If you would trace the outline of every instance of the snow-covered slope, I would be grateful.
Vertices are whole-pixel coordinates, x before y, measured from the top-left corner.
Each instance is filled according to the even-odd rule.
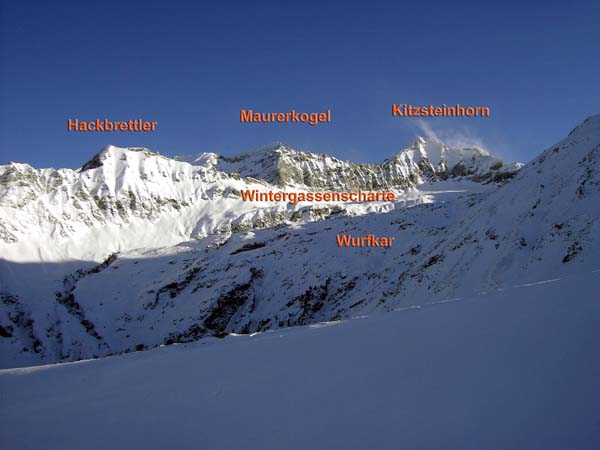
[[[596,347],[600,337],[600,302],[597,294],[600,272],[580,274],[471,297],[458,301],[425,305],[368,318],[260,333],[252,336],[232,336],[93,361],[1,371],[0,447],[7,450],[40,449],[200,449],[366,449],[561,450],[565,449],[594,450],[600,447],[600,361]]]
[[[513,180],[493,192],[483,201],[473,207],[464,219],[453,225],[442,239],[430,246],[424,248],[424,257],[436,261],[422,279],[414,268],[402,274],[407,280],[416,278],[427,285],[427,289],[443,295],[448,293],[459,294],[473,285],[472,279],[484,286],[499,287],[513,280],[526,276],[531,278],[546,277],[555,271],[570,270],[580,266],[589,268],[600,263],[600,115],[591,117],[571,132],[567,138],[548,149],[524,167]],[[405,289],[414,289],[414,284],[408,282]]]
[[[143,249],[118,254],[102,263],[75,261],[36,263],[14,263],[0,260],[4,318],[0,323],[11,337],[0,339],[4,366],[27,365],[42,361],[70,360],[132,350],[139,346],[150,347],[164,343],[195,339],[216,333],[249,331],[325,320],[348,311],[350,306],[372,309],[376,307],[381,290],[394,287],[398,271],[391,266],[382,274],[378,273],[381,267],[396,265],[408,255],[413,259],[417,242],[439,233],[439,227],[459,218],[467,203],[480,196],[465,189],[474,185],[466,185],[456,193],[449,189],[455,183],[447,183],[446,190],[434,191],[443,187],[439,183],[423,187],[428,197],[441,203],[427,203],[420,207],[391,209],[387,214],[353,215],[352,207],[323,221],[282,225],[268,229],[220,234],[163,248]],[[398,236],[397,246],[389,250],[338,248],[335,235],[343,232]],[[320,296],[330,296],[325,308],[318,307]],[[329,283],[332,293],[322,292]],[[376,292],[369,292],[374,285],[378,285]]]
[[[523,168],[515,178],[502,185],[483,185],[462,178],[424,183],[415,194],[429,199],[409,209],[399,204],[383,205],[376,211],[387,214],[367,214],[358,204],[327,213],[328,220],[288,222],[264,229],[221,233],[163,248],[144,248],[120,253],[100,263],[59,261],[52,264],[3,262],[0,272],[3,296],[0,346],[4,367],[108,355],[233,332],[245,333],[339,319],[414,304],[457,298],[600,267],[600,209],[599,176],[600,116],[591,117],[569,136]],[[371,235],[396,238],[391,248],[339,247],[335,237],[349,234],[355,237]],[[207,170],[208,166],[173,162]]]

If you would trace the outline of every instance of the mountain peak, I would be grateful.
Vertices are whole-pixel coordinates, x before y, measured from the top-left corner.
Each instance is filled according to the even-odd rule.
[[[417,147],[420,145],[424,145],[429,141],[436,141],[435,139],[422,137],[423,136],[417,136],[409,147]]]
[[[275,141],[275,142],[262,146],[256,148],[252,150],[244,152],[235,156],[228,157],[226,156],[219,156],[223,161],[234,162],[245,160],[257,161],[263,158],[272,158],[276,155],[280,155],[284,153],[297,153],[297,151],[285,145],[283,142]]]
[[[505,165],[502,160],[493,156],[486,150],[477,146],[463,146],[449,145],[435,138],[426,138],[419,136],[407,147],[399,151],[388,164],[402,164],[408,167],[412,172],[425,174],[428,178],[441,179],[464,177],[480,182],[501,181],[511,177],[518,171],[521,166],[517,164],[513,165]]]
[[[569,134],[569,136],[578,135],[576,134],[591,132],[600,132],[600,114],[596,114],[588,117],[580,124],[573,129]]]
[[[129,152],[133,153],[142,152],[146,156],[161,156],[159,152],[155,152],[143,147],[134,147],[122,148],[109,144],[94,156],[80,168],[80,172],[82,172],[100,167],[108,160],[118,160],[120,159]]]
[[[261,146],[245,154],[260,153],[266,153],[275,152],[281,150],[292,150],[282,142],[280,141],[275,141],[271,143],[263,146]]]

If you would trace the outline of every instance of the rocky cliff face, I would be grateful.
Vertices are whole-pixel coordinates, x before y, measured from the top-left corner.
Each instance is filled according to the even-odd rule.
[[[359,164],[341,160],[327,155],[310,153],[291,149],[282,144],[276,144],[233,158],[215,156],[212,160],[215,168],[226,173],[238,173],[244,177],[250,177],[263,180],[281,187],[289,186],[321,189],[340,190],[411,189],[427,181],[444,180],[454,178],[466,178],[481,182],[497,182],[511,177],[521,168],[519,164],[508,165],[479,148],[452,148],[441,142],[419,138],[411,146],[399,152],[391,159],[379,164]],[[204,163],[208,158],[204,156],[196,159]]]

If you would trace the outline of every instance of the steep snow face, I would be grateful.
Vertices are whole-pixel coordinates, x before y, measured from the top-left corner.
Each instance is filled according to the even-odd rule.
[[[422,175],[416,162],[390,161],[380,165],[356,164],[341,161],[328,156],[296,151],[279,144],[235,158],[224,158],[210,152],[189,158],[167,158],[143,148],[125,149],[109,146],[78,170],[35,169],[25,163],[0,166],[0,246],[4,258],[15,261],[60,261],[70,259],[85,259],[99,262],[112,253],[142,247],[158,247],[218,233],[234,232],[250,228],[262,228],[296,220],[314,220],[327,217],[330,212],[351,209],[354,214],[390,209],[390,205],[299,204],[294,206],[271,202],[252,203],[241,201],[240,191],[246,189],[275,189],[274,183],[283,189],[363,190],[384,188],[396,191],[403,200],[424,180],[433,180],[437,178]],[[491,175],[478,181],[496,179]],[[427,201],[427,195],[422,195],[420,200]]]
[[[559,280],[476,295],[459,301],[431,304],[367,318],[202,341],[94,361],[1,371],[0,441],[6,449],[124,449],[207,448],[215,450],[241,448],[264,449],[376,449],[552,450],[600,448],[600,416],[598,343],[600,339],[600,302],[597,294],[600,272],[563,277]]]

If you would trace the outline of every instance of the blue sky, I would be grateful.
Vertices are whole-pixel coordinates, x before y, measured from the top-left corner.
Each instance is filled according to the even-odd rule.
[[[78,167],[105,145],[144,146],[168,155],[213,151],[231,156],[277,140],[293,146],[359,161],[380,161],[428,130],[445,139],[481,144],[506,159],[526,161],[564,136],[587,116],[600,112],[600,2],[497,2],[497,6],[481,2],[282,2],[100,2],[12,2],[2,1],[0,24],[0,164],[10,161],[27,162],[39,167]],[[482,105],[491,108],[491,118],[437,118],[422,122],[414,118],[391,118],[391,103]],[[314,127],[298,124],[240,124],[239,108],[252,108],[259,111],[313,111],[332,109],[332,123]],[[116,121],[140,117],[159,122],[155,133],[67,133],[66,118],[86,120],[105,117]]]

